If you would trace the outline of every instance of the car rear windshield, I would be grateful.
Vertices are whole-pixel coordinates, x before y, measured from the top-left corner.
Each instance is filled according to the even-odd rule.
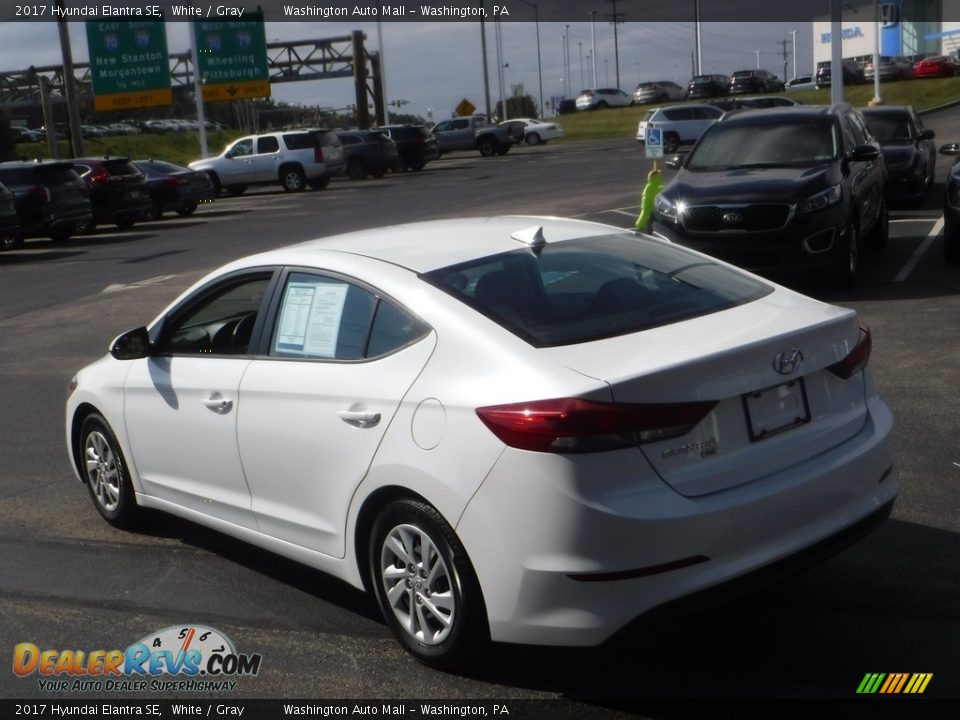
[[[889,113],[866,116],[866,121],[871,132],[880,144],[909,144],[915,141],[912,126],[907,115],[900,115]]]
[[[714,171],[754,167],[808,166],[830,162],[837,157],[839,146],[835,125],[828,119],[812,119],[807,116],[774,123],[769,121],[725,123],[721,121],[710,128],[702,137],[691,153],[684,168],[695,171]]]
[[[692,79],[692,84],[697,85],[701,85],[712,84],[713,80],[712,76],[697,76]]]
[[[164,161],[157,161],[139,161],[135,164],[146,172],[149,177],[161,177],[166,175],[184,172],[189,172],[190,169]]]
[[[61,165],[38,165],[34,167],[10,168],[0,168],[0,180],[9,186],[16,186],[42,183],[47,184],[77,181],[78,177],[71,166]]]
[[[752,71],[738,71],[733,74],[733,78],[739,78],[739,79],[752,77],[755,73]]]
[[[426,273],[421,277],[536,347],[568,345],[628,334],[702,316],[753,301],[773,291],[772,287],[732,269],[678,247],[622,233],[551,243],[536,249],[526,247]]]
[[[140,175],[142,174],[139,168],[131,162],[126,160],[119,160],[109,161],[110,160],[101,162],[103,167],[110,176]]]

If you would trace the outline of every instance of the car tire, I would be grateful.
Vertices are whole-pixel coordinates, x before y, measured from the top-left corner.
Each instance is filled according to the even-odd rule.
[[[595,109],[606,109],[608,106],[607,102],[602,100],[595,105]]]
[[[323,176],[323,177],[312,179],[307,181],[312,190],[322,190],[326,188],[329,184],[331,179],[330,176]]]
[[[663,135],[663,150],[664,154],[673,154],[677,152],[680,142],[680,138],[676,133],[670,132]]]
[[[367,169],[364,163],[358,160],[353,160],[348,163],[347,170],[347,175],[350,180],[362,180],[366,178],[367,174]]]
[[[413,171],[421,171],[426,166],[426,162],[422,161],[413,162],[408,164],[408,168]]]
[[[851,218],[844,231],[845,238],[842,243],[842,256],[838,264],[836,274],[836,283],[842,288],[850,288],[856,284],[860,258],[860,242],[858,229],[855,221]]]
[[[419,661],[433,668],[451,670],[462,667],[468,656],[476,656],[489,637],[481,590],[465,550],[451,527],[435,508],[419,500],[403,499],[392,502],[381,511],[373,525],[368,557],[371,582],[377,602],[388,626],[404,648]],[[430,545],[424,549],[424,538]]]
[[[78,228],[70,227],[68,228],[59,228],[50,232],[49,237],[56,242],[68,242],[74,234],[80,230]]]
[[[535,132],[528,132],[525,137],[525,141],[527,145],[538,145],[542,143],[542,140],[539,134]]]
[[[477,147],[481,155],[485,157],[491,157],[496,153],[497,147],[497,143],[492,138],[486,137],[480,139],[477,144]]]
[[[235,197],[243,195],[247,189],[247,185],[232,185],[224,187],[228,194]]]
[[[95,506],[103,518],[111,524],[120,527],[129,527],[134,524],[139,510],[128,472],[128,467],[116,437],[106,420],[100,414],[94,413],[85,418],[81,427],[79,443],[79,457],[82,464],[81,472]]]
[[[0,251],[7,251],[22,247],[23,243],[23,235],[21,231],[18,230],[10,234],[0,237]]]
[[[186,217],[192,215],[196,211],[198,207],[198,203],[195,201],[187,201],[175,210],[178,215],[182,217]]]
[[[280,182],[284,191],[289,193],[302,192],[305,188],[306,179],[302,168],[298,165],[288,165],[280,169]]]
[[[494,153],[498,156],[502,156],[507,154],[510,150],[511,146],[509,145],[499,145]]]
[[[144,219],[151,221],[161,220],[164,212],[161,206],[157,203],[153,203],[151,207],[144,212]]]
[[[871,249],[878,250],[883,248],[887,245],[889,238],[889,221],[888,206],[885,197],[881,202],[880,212],[872,230],[869,240],[869,245]]]
[[[214,193],[214,198],[220,195],[222,191],[223,187],[221,181],[216,173],[211,171],[208,174],[209,179],[213,187]]]
[[[943,229],[943,243],[944,257],[946,261],[952,264],[960,264],[960,228],[952,223],[946,222]]]
[[[133,216],[123,216],[115,221],[116,227],[120,229],[128,229],[132,227],[136,224],[137,218]]]

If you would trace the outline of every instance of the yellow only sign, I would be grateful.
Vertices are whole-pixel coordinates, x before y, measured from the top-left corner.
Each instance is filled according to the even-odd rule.
[[[169,88],[107,94],[94,94],[94,110],[98,112],[117,110],[122,110],[163,105],[170,105],[172,101],[172,91]]]
[[[267,98],[271,96],[270,80],[256,80],[244,82],[213,84],[205,83],[202,90],[204,102],[226,101],[231,100],[259,98]]]
[[[467,116],[472,115],[476,112],[476,108],[468,99],[464,98],[455,108],[455,112],[460,116]]]

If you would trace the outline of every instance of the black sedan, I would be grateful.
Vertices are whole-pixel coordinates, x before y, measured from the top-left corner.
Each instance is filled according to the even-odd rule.
[[[952,263],[960,264],[960,157],[951,168],[945,186],[945,192],[943,206],[944,225],[943,232],[943,243],[945,259]],[[941,147],[940,154],[952,156],[960,156],[960,147],[960,143],[951,143]]]
[[[164,212],[172,210],[181,216],[188,216],[195,212],[199,203],[211,201],[216,197],[216,191],[207,173],[194,170],[165,161],[151,159],[135,161],[135,164],[147,175],[148,191],[153,206],[145,213],[148,219],[160,219]]]
[[[887,172],[887,195],[890,200],[905,199],[920,202],[927,187],[933,186],[936,157],[936,151],[933,141],[935,131],[924,128],[922,121],[912,107],[906,106],[871,107],[861,111],[871,132],[880,144]]]

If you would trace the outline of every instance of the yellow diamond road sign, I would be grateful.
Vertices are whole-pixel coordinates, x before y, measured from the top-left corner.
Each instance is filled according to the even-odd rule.
[[[460,116],[467,116],[472,115],[476,112],[476,108],[468,99],[464,98],[455,108],[456,113]]]

